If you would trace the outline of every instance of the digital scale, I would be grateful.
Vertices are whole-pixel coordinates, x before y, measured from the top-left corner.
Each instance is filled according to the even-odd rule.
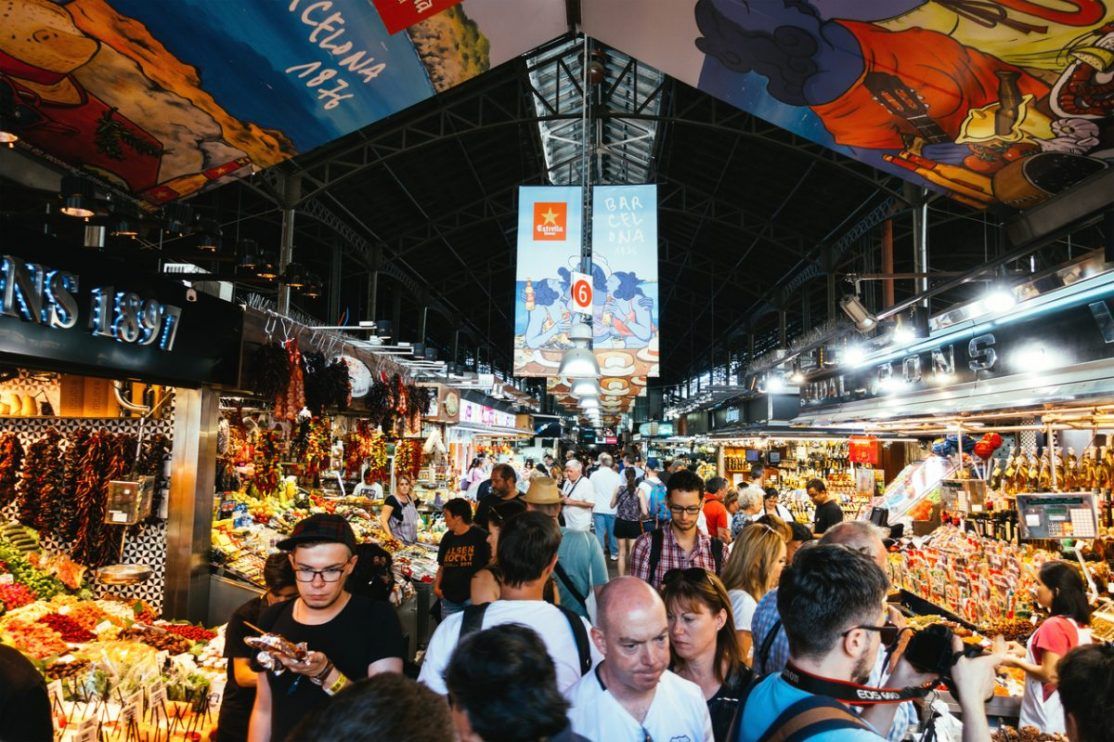
[[[1095,497],[1092,493],[1059,493],[1055,494],[1017,494],[1016,499],[1021,540],[1059,539],[1068,538],[1075,539],[1073,550],[1087,583],[1089,596],[1093,602],[1097,602],[1099,593],[1088,566],[1082,555],[1082,539],[1095,539],[1098,534],[1098,518]]]
[[[1095,500],[1093,493],[1065,493],[1061,494],[1018,494],[1016,500],[1021,539],[1028,540],[1073,538],[1078,539],[1093,539],[1099,534]]]

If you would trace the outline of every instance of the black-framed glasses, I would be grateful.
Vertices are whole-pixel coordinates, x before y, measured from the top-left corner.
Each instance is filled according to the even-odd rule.
[[[894,645],[898,640],[905,629],[892,623],[888,622],[882,626],[866,625],[861,625],[855,626],[840,635],[846,637],[853,630],[858,629],[875,632],[879,633],[882,645],[888,648]]]
[[[671,584],[682,579],[694,583],[702,583],[709,582],[708,573],[704,568],[698,567],[692,567],[690,568],[674,568],[666,571],[663,577],[663,584]]]
[[[669,505],[669,510],[674,513],[684,513],[690,515],[698,515],[702,509],[701,506],[691,506]]]
[[[321,570],[316,570],[305,568],[299,568],[295,569],[295,573],[296,579],[300,582],[313,582],[316,577],[320,576],[323,581],[327,583],[333,583],[339,581],[344,572],[344,567],[331,567]]]

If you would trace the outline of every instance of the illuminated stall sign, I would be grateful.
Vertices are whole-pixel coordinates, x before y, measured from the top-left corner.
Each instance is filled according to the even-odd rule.
[[[133,270],[124,260],[76,249],[42,234],[12,233],[0,258],[0,362],[43,369],[105,376],[132,376],[155,382],[189,386],[211,384],[236,385],[243,318],[240,308],[203,293],[189,290],[181,283]]]
[[[3,255],[0,259],[0,314],[58,329],[68,330],[77,326],[78,304],[75,296],[81,280],[76,274],[25,261],[15,256]],[[154,299],[146,299],[131,291],[116,291],[113,286],[99,286],[91,290],[92,305],[89,312],[89,328],[94,336],[112,338],[120,342],[156,347],[164,351],[172,351],[181,315],[181,307],[161,303]]]
[[[890,395],[895,395],[1011,376],[1038,374],[1111,357],[1114,343],[1114,319],[1111,312],[1111,299],[1104,299],[1062,308],[1025,322],[989,328],[953,342],[857,369],[834,373],[800,386],[800,405],[805,409]]]

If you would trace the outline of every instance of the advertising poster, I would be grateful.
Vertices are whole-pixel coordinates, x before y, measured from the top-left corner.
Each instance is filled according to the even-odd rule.
[[[621,378],[659,376],[659,331],[660,327],[658,279],[657,194],[656,185],[632,186],[594,186],[592,201],[592,240],[594,300],[593,345],[603,376]]]
[[[28,144],[73,165],[79,166],[152,203],[163,203],[286,160],[370,124],[461,83],[566,31],[564,5],[546,0],[469,0],[427,17],[391,35],[370,0],[31,0],[10,0],[5,7],[0,45],[0,95],[15,102],[16,133]]]
[[[585,0],[582,13],[586,33],[678,79],[780,127],[870,165],[980,208],[1001,202],[1023,209],[1067,188],[1103,167],[1114,157],[1110,73],[1114,42],[1114,0],[1003,0],[975,3],[934,2],[927,0],[784,0]]]
[[[583,209],[582,189],[578,186],[524,186],[519,189],[519,212],[515,301],[514,376],[555,376],[564,350],[572,346],[567,335],[570,328],[570,276],[579,268],[582,239]]]

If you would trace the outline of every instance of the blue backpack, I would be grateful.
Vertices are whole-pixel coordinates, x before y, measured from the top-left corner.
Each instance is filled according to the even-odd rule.
[[[654,520],[657,524],[668,523],[671,519],[671,515],[667,501],[667,491],[665,485],[660,482],[650,483],[650,492],[648,500],[648,507],[650,518]]]

